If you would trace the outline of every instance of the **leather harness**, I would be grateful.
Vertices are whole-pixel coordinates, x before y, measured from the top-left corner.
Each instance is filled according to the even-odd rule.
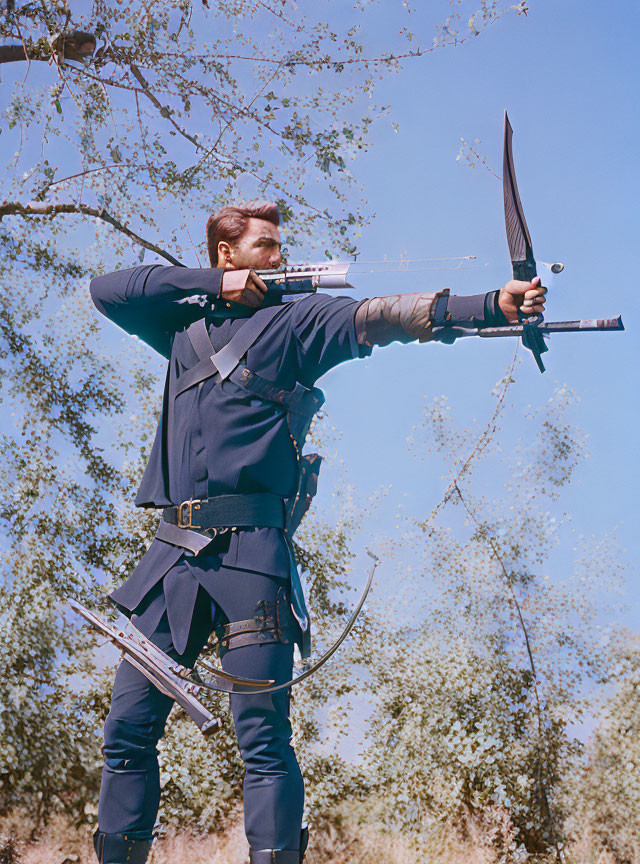
[[[291,538],[309,507],[316,490],[321,458],[318,454],[302,455],[302,449],[313,417],[324,402],[324,394],[317,388],[308,388],[298,382],[292,390],[285,390],[249,369],[242,359],[266,328],[287,306],[279,306],[266,309],[246,320],[227,343],[217,352],[211,342],[205,317],[198,319],[185,331],[199,360],[179,377],[175,396],[211,377],[218,383],[229,379],[249,394],[286,408],[290,438],[295,451],[298,475],[296,493],[288,500],[271,493],[229,494],[203,499],[191,499],[164,509],[156,537],[197,554],[218,534],[253,527],[283,528],[291,560],[291,607],[280,598],[273,602],[259,601],[254,618],[216,628],[218,654],[243,645],[299,641],[303,658],[311,653],[309,619],[291,544]]]

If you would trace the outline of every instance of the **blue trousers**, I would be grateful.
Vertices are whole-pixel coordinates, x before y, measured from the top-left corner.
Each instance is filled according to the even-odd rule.
[[[139,671],[123,659],[116,673],[111,705],[104,729],[104,764],[98,814],[99,831],[146,839],[151,836],[160,801],[159,773],[156,744],[162,736],[173,701],[152,685]],[[304,788],[301,773],[290,741],[289,690],[269,695],[231,695],[230,700],[239,748],[245,765],[244,794],[245,831],[251,849],[299,849],[304,800]],[[240,570],[232,585],[227,577],[211,587],[217,576],[209,571],[206,591],[199,583],[186,649],[180,654],[174,648],[162,581],[152,590],[132,617],[132,623],[168,655],[185,665],[192,667],[215,626],[221,623],[252,617],[259,600],[273,600],[284,583],[276,578]],[[235,648],[224,655],[222,665],[226,671],[247,677],[272,678],[279,684],[291,678],[294,646],[276,643]],[[172,576],[174,590],[176,578],[185,580],[185,589],[193,590],[186,580],[193,579],[193,568],[184,567]]]

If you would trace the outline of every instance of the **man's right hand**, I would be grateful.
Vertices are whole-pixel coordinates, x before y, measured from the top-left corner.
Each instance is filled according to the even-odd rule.
[[[224,300],[234,302],[254,308],[260,307],[263,301],[268,287],[253,270],[242,269],[244,270],[226,270],[223,275],[220,293],[220,298]]]

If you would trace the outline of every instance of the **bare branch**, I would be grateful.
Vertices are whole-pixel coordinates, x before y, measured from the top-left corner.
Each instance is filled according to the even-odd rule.
[[[510,367],[505,378],[505,384],[496,404],[492,415],[487,424],[486,428],[478,438],[472,450],[465,460],[458,472],[449,484],[443,496],[439,502],[433,509],[430,515],[422,521],[416,523],[421,529],[426,531],[429,522],[433,520],[438,513],[450,500],[452,496],[458,489],[458,483],[470,469],[473,462],[482,452],[491,441],[496,431],[498,418],[502,410],[508,389],[513,381],[513,373],[518,353],[519,344],[518,340]]]
[[[160,102],[151,91],[147,82],[136,65],[132,63],[130,66],[131,72],[142,87],[142,92],[152,103],[158,110],[161,116],[169,121],[180,135],[192,143],[198,150],[203,149],[201,144],[197,140],[197,139],[181,128],[173,119],[171,115],[171,109],[166,106],[162,106]]]
[[[24,217],[52,217],[62,214],[77,214],[87,217],[98,218],[110,225],[137,244],[161,256],[175,266],[183,266],[180,261],[157,245],[141,237],[110,214],[105,208],[100,209],[83,204],[63,203],[37,206],[33,205],[25,205],[18,202],[3,202],[0,206],[0,222],[5,216],[16,215]]]

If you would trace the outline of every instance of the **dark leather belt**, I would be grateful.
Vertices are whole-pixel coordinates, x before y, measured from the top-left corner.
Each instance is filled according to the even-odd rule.
[[[164,508],[162,517],[164,521],[179,528],[204,531],[219,528],[275,527],[285,528],[285,499],[271,493],[253,493],[251,494],[231,494],[215,496],[207,499],[194,499],[182,502],[181,505]]]

